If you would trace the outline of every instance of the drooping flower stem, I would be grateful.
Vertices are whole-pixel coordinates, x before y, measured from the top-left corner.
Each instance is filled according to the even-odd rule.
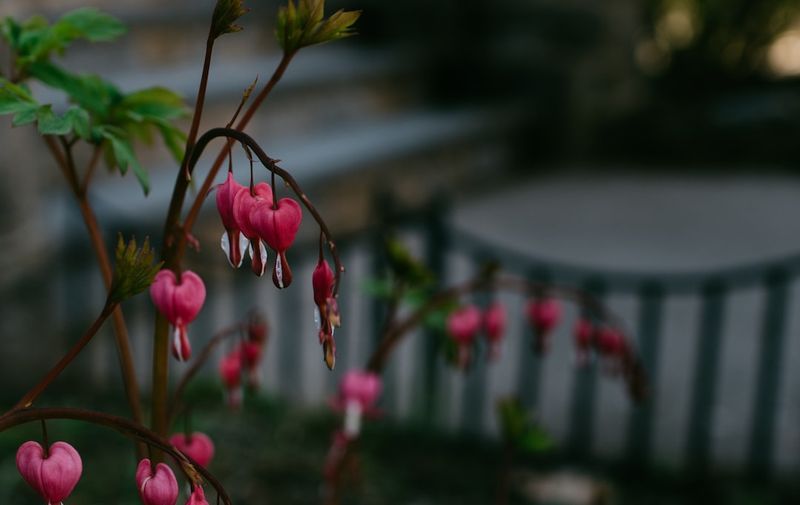
[[[90,327],[84,334],[49,372],[29,391],[19,400],[12,410],[17,409],[30,407],[38,397],[63,371],[78,355],[97,333],[105,321],[113,312],[118,304],[111,302],[107,302],[99,315]]]
[[[278,166],[276,160],[270,158],[257,142],[250,136],[240,131],[228,128],[213,128],[204,133],[198,140],[192,152],[188,167],[191,173],[207,145],[216,138],[222,137],[231,138],[241,143],[251,150],[266,169],[276,176],[280,177],[294,192],[315,220],[320,228],[335,264],[335,276],[336,280],[333,291],[334,297],[337,292],[341,273],[345,270],[338,254],[337,248],[330,231],[324,220],[300,186],[289,172]],[[202,189],[198,195],[198,201],[202,201],[206,196]],[[191,227],[187,216],[187,221],[182,228],[188,231]]]
[[[193,483],[197,485],[207,482],[214,488],[225,505],[232,505],[232,501],[222,485],[208,470],[200,466],[194,466],[185,455],[176,449],[163,438],[140,424],[124,418],[100,412],[73,408],[15,408],[0,417],[0,432],[27,423],[41,420],[64,419],[81,421],[113,429],[128,437],[145,443],[149,447],[155,448],[173,458],[187,478]]]
[[[230,144],[226,143],[215,161],[198,194],[203,196],[197,198],[188,214],[184,225],[180,226],[181,214],[189,181],[186,172],[192,173],[193,166],[187,165],[187,169],[178,171],[164,226],[162,259],[165,267],[179,272],[188,233],[190,233],[205,196],[213,183],[216,174],[229,152]],[[169,333],[168,322],[163,316],[157,314],[154,335],[152,408],[152,428],[162,436],[166,436],[169,428],[167,408],[168,394],[168,345]],[[258,108],[281,78],[295,53],[285,53],[269,81],[249,107],[236,126],[237,131],[244,129]],[[206,62],[210,62],[210,51],[206,52]],[[184,157],[184,164],[189,157],[188,151]],[[195,114],[195,120],[199,125],[199,115]],[[204,75],[207,79],[206,69],[204,65]],[[160,457],[157,450],[154,458]],[[192,152],[196,151],[195,146],[191,147]],[[202,82],[201,89],[205,89]]]
[[[96,166],[99,162],[100,148],[96,147],[88,166],[82,184],[79,180],[70,145],[61,137],[63,153],[53,136],[44,136],[45,142],[64,176],[78,204],[106,290],[110,289],[113,275],[113,268],[97,218],[87,196],[87,190]],[[125,392],[133,420],[139,423],[143,420],[140,398],[140,392],[135,370],[127,327],[121,307],[117,307],[113,312],[112,319],[115,339]],[[139,445],[138,450],[140,457],[143,448]]]

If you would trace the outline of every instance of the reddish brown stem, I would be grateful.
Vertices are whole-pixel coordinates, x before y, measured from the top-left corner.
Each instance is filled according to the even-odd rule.
[[[201,486],[204,480],[213,487],[226,505],[232,505],[232,501],[222,485],[208,470],[197,464],[154,432],[137,423],[124,418],[100,412],[71,408],[29,408],[21,409],[15,408],[0,417],[0,432],[4,431],[19,425],[39,420],[54,419],[63,419],[76,420],[107,427],[118,431],[124,435],[145,443],[149,446],[154,447],[170,455],[180,467],[185,476],[192,482]]]
[[[25,408],[30,406],[38,397],[63,371],[78,355],[97,333],[103,324],[116,307],[117,303],[111,303],[107,302],[100,314],[87,331],[45,376],[29,391],[20,400],[13,409]]]
[[[211,339],[197,356],[190,367],[186,371],[173,392],[168,411],[168,417],[170,424],[174,421],[178,411],[182,395],[189,383],[210,357],[215,347],[228,338],[242,332],[242,325],[236,325],[236,326],[222,330]]]
[[[86,191],[95,167],[99,160],[100,148],[96,147],[82,185],[79,183],[77,172],[71,153],[71,148],[65,139],[61,138],[62,152],[53,136],[44,136],[47,145],[63,174],[78,204],[97,262],[106,290],[110,289],[113,275],[113,270],[98,221],[93,209],[89,203]],[[121,307],[117,307],[113,312],[113,325],[116,344],[125,393],[134,421],[141,423],[143,418],[138,382],[136,378],[135,370],[127,327]]]
[[[205,133],[199,138],[191,156],[188,166],[191,173],[207,145],[215,138],[222,137],[235,140],[243,144],[253,152],[265,168],[275,175],[279,176],[294,192],[312,216],[317,223],[325,237],[328,247],[335,264],[335,283],[333,293],[335,297],[339,286],[341,273],[345,270],[338,253],[337,248],[327,224],[299,185],[289,172],[279,167],[274,159],[270,158],[253,138],[243,132],[227,128],[213,128]],[[198,195],[198,200],[202,201],[205,195]],[[191,229],[184,225],[184,230]]]

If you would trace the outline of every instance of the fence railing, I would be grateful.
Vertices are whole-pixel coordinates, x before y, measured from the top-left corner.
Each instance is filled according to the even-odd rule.
[[[388,370],[385,406],[390,413],[458,431],[497,433],[492,414],[497,394],[515,393],[555,431],[567,456],[576,461],[610,458],[642,465],[661,462],[665,446],[680,466],[701,471],[721,462],[714,448],[734,438],[746,440],[737,462],[755,475],[768,475],[776,468],[776,450],[798,442],[800,435],[776,428],[780,415],[788,425],[800,425],[800,408],[795,401],[784,401],[789,350],[789,317],[794,313],[790,293],[800,271],[800,255],[749,265],[697,273],[641,273],[597,270],[542,259],[502,247],[450,225],[444,198],[417,213],[395,212],[384,198],[376,214],[407,238],[445,285],[489,260],[499,261],[510,274],[584,287],[616,308],[622,302],[622,314],[639,349],[651,382],[652,400],[634,408],[625,402],[620,384],[612,394],[598,383],[598,362],[580,370],[570,366],[569,346],[556,344],[552,357],[537,358],[530,350],[530,336],[522,317],[512,322],[502,360],[493,366],[480,362],[466,377],[449,370],[440,358],[434,336],[420,331],[401,346],[396,361]],[[341,292],[341,308],[346,323],[337,336],[341,356],[333,377],[322,367],[313,328],[310,274],[316,260],[312,247],[290,251],[296,283],[276,296],[268,279],[228,270],[222,255],[209,246],[196,267],[208,282],[209,302],[190,331],[197,348],[217,329],[244,316],[253,305],[264,309],[272,325],[272,335],[263,369],[266,391],[318,404],[333,392],[343,369],[363,366],[377,338],[382,306],[362,292],[363,280],[374,276],[383,268],[373,232],[342,239],[339,246],[348,269]],[[91,255],[80,236],[67,240],[56,263],[22,291],[17,287],[2,295],[5,315],[25,308],[28,303],[49,304],[48,314],[61,314],[39,324],[61,327],[65,346],[93,313],[92,302],[102,299],[101,286]],[[138,362],[149,358],[152,308],[144,296],[125,307]],[[741,325],[729,329],[730,316],[743,314],[736,299],[741,292],[762,293],[762,308],[752,332]],[[114,372],[115,353],[109,337],[92,343],[92,366],[103,385]],[[676,299],[693,301],[694,316],[682,314],[684,329],[694,324],[694,336],[677,339],[668,328],[675,312],[669,305]],[[721,390],[736,392],[738,405],[748,404],[734,413],[735,424],[719,406]],[[714,434],[721,421],[738,426],[721,439]],[[726,367],[725,355],[746,364],[731,372]],[[568,342],[569,323],[554,336]],[[617,440],[613,451],[602,449],[608,438]],[[139,366],[139,377],[146,386],[149,373]],[[4,360],[21,350],[5,347]],[[744,348],[730,347],[733,333]],[[686,397],[681,415],[678,405],[680,397]],[[681,358],[675,359],[675,348],[682,347]],[[53,295],[42,300],[41,289]],[[782,466],[798,463],[790,457]]]

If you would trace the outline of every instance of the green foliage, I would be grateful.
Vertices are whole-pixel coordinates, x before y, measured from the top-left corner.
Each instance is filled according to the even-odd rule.
[[[532,420],[517,398],[506,398],[498,401],[497,406],[497,412],[500,419],[501,432],[505,441],[517,450],[529,453],[539,453],[551,450],[554,446],[552,439],[539,425]]]
[[[436,278],[433,274],[419,259],[414,258],[403,242],[394,238],[388,238],[385,242],[385,252],[390,270],[394,277],[401,281],[406,285],[413,288],[424,288],[430,286]]]
[[[292,0],[288,0],[287,6],[279,8],[276,32],[276,38],[285,52],[290,53],[307,46],[323,43],[347,37],[355,34],[351,29],[360,15],[361,11],[348,11],[340,10],[324,20],[324,0]]]
[[[9,42],[17,55],[16,66],[19,77],[37,80],[43,84],[64,93],[72,105],[65,111],[57,111],[49,104],[39,104],[25,86],[0,77],[0,115],[11,114],[14,127],[36,123],[41,134],[46,135],[72,136],[102,147],[106,164],[111,168],[118,168],[123,175],[131,168],[146,194],[149,190],[148,175],[135,155],[134,140],[150,144],[158,135],[178,162],[182,160],[186,135],[172,123],[188,114],[188,109],[179,95],[163,87],[153,87],[126,94],[114,85],[98,76],[73,73],[49,61],[51,54],[60,53],[74,40],[81,38],[92,42],[110,40],[124,33],[124,26],[114,18],[93,9],[79,9],[66,14],[51,26],[44,18],[34,17],[21,24],[10,18],[4,18],[0,24],[0,35]]]
[[[75,40],[84,39],[92,42],[109,41],[125,33],[125,26],[118,20],[93,8],[81,8],[67,13],[52,25],[42,16],[34,16],[21,24],[10,18],[5,18],[0,26],[0,34],[17,54],[17,70],[24,74],[29,64],[46,60],[53,54],[63,54],[64,50]]]
[[[149,239],[145,238],[142,248],[138,248],[135,239],[131,239],[127,244],[120,234],[115,254],[116,262],[112,284],[109,294],[109,302],[118,303],[143,291],[151,285],[155,276],[162,266],[162,262],[154,263],[154,251],[150,248]]]
[[[241,26],[234,24],[238,19],[249,11],[243,4],[243,0],[217,0],[212,18],[211,33],[211,37],[215,39],[224,34],[237,32],[242,30]]]

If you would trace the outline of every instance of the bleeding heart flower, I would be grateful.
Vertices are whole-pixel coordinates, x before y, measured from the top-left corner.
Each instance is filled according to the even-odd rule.
[[[204,492],[201,486],[195,485],[192,493],[189,499],[185,505],[209,505],[209,504],[205,497]]]
[[[532,300],[527,304],[527,314],[531,325],[535,330],[535,335],[534,348],[537,353],[545,353],[549,348],[549,336],[553,329],[558,323],[561,317],[561,306],[557,300],[550,298],[544,298],[546,299]]]
[[[506,311],[502,304],[495,302],[485,311],[483,318],[483,324],[487,339],[489,342],[489,358],[493,360],[499,356],[499,346],[504,336],[506,324]]]
[[[318,263],[312,275],[313,294],[315,305],[315,322],[317,323],[320,343],[323,348],[323,357],[328,368],[332,370],[335,365],[335,352],[334,327],[340,326],[340,321],[337,302],[333,295],[335,276],[328,262],[320,256]]]
[[[344,375],[340,384],[339,398],[335,401],[335,406],[339,409],[343,409],[345,413],[344,434],[351,438],[357,437],[360,432],[362,417],[364,413],[372,412],[375,403],[382,389],[382,381],[376,373],[351,370]]]
[[[259,343],[251,341],[244,341],[239,345],[238,350],[241,356],[242,365],[248,373],[248,382],[251,387],[258,387],[260,382],[259,371],[259,367],[263,354],[263,345]]]
[[[599,353],[607,357],[620,356],[624,353],[626,347],[624,337],[620,332],[613,328],[606,327],[599,330],[596,335],[596,345]]]
[[[257,343],[261,345],[265,345],[268,339],[268,326],[266,321],[260,313],[254,311],[250,313],[247,329],[248,339],[252,342]]]
[[[228,394],[228,405],[236,409],[241,403],[241,386],[242,360],[241,353],[237,350],[234,351],[224,356],[220,362],[219,367],[220,376]]]
[[[168,269],[162,269],[156,276],[150,288],[150,293],[154,304],[159,311],[175,328],[172,348],[173,354],[177,359],[183,361],[188,360],[191,355],[191,348],[188,338],[187,327],[196,317],[203,305],[206,294],[205,286],[201,278],[193,272],[187,270],[182,273],[179,281],[177,280],[174,272]]]
[[[168,441],[175,447],[203,467],[207,467],[213,458],[215,451],[215,447],[213,441],[205,434],[201,432],[195,432],[188,435],[181,433],[173,434]]]
[[[236,223],[244,236],[249,240],[250,244],[248,251],[251,258],[251,268],[256,275],[262,276],[265,270],[267,257],[266,247],[253,226],[251,215],[252,210],[259,204],[264,203],[271,206],[273,199],[271,186],[264,182],[254,185],[252,192],[246,187],[244,191],[240,191],[234,196],[233,216]]]
[[[163,463],[157,463],[154,473],[150,460],[146,458],[141,460],[137,468],[136,475],[136,480],[140,497],[144,505],[175,505],[179,494],[178,484],[175,476],[170,467]]]
[[[227,178],[225,182],[217,186],[216,202],[220,217],[225,230],[221,238],[221,247],[225,253],[231,265],[235,268],[240,267],[244,256],[244,252],[247,248],[248,244],[248,239],[242,233],[234,217],[234,204],[235,198],[238,193],[246,188],[234,181],[232,172],[228,172]]]
[[[594,338],[595,332],[595,328],[591,321],[584,318],[579,318],[576,323],[574,330],[574,337],[577,361],[578,365],[584,365],[588,363],[589,359],[589,355]]]
[[[71,493],[80,479],[82,472],[82,461],[77,451],[69,444],[65,442],[56,442],[49,447],[47,454],[39,443],[31,440],[21,445],[16,454],[16,465],[24,480],[50,504],[55,505],[65,500]]]
[[[480,310],[475,305],[468,305],[450,314],[447,320],[447,331],[451,338],[456,342],[458,349],[457,363],[460,368],[466,368],[469,364],[471,360],[471,348],[474,342],[475,338],[481,327],[482,318]]]
[[[276,203],[260,202],[251,210],[250,219],[253,227],[261,239],[269,245],[277,254],[276,263],[273,272],[273,281],[276,286],[281,289],[290,285],[292,280],[292,274],[286,258],[286,251],[292,244],[302,221],[302,211],[300,205],[294,200],[290,198],[283,198]]]

